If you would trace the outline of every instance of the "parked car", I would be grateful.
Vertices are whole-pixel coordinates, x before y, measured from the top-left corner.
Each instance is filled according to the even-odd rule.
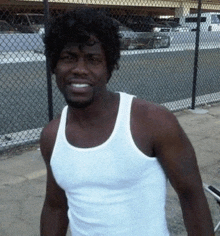
[[[42,28],[44,28],[44,16],[43,14],[27,13],[17,13],[11,17],[10,22],[15,29],[23,33],[37,33],[42,31]]]
[[[17,33],[17,32],[10,24],[3,20],[0,20],[0,34],[11,33],[9,34],[13,33]]]
[[[203,31],[220,31],[220,13],[218,12],[207,12],[205,13],[201,13],[200,26],[200,30]],[[190,28],[190,31],[196,31],[197,29],[197,14],[188,14],[190,15],[180,17],[179,20],[180,23]]]
[[[171,26],[163,23],[161,22],[159,24],[158,22],[155,26],[154,28],[153,26],[153,32],[171,32]]]
[[[155,21],[154,18],[153,18],[149,16],[132,16],[128,18],[127,18],[125,22],[125,25],[133,30],[133,31],[138,32],[157,32],[157,27],[159,27],[163,28],[163,32],[169,32],[169,27],[167,27]]]
[[[122,26],[119,26],[120,45],[120,48],[123,50],[133,49],[137,47],[137,37],[138,37],[137,33],[127,27],[120,25]]]
[[[137,32],[138,36],[137,41],[138,39],[138,48],[147,49],[167,48],[170,46],[170,36],[164,34],[152,32]]]
[[[165,26],[167,28],[169,28],[169,31],[163,31],[163,28],[162,28],[157,32],[188,32],[190,31],[189,27],[185,26],[183,26],[180,24],[174,21],[162,21],[161,24]]]
[[[135,49],[151,49],[156,48],[169,47],[170,45],[170,37],[167,35],[151,32],[135,32],[127,27],[119,25],[119,35],[121,36],[120,40],[121,44],[121,48],[122,50]]]

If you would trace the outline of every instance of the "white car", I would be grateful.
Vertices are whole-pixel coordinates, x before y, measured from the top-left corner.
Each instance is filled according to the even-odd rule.
[[[163,26],[159,27],[155,27],[154,29],[154,32],[188,32],[190,31],[189,27],[183,26],[178,23],[174,21],[163,21],[159,23]]]

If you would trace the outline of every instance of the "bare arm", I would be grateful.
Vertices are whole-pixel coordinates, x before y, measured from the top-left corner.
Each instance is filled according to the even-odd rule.
[[[212,220],[208,205],[204,192],[194,150],[184,131],[183,131],[174,115],[166,111],[165,111],[161,117],[161,125],[157,132],[156,136],[154,149],[157,157],[158,157],[173,187],[177,193],[180,201],[185,225],[189,236],[209,236],[214,235]]]
[[[46,165],[47,171],[47,179],[46,196],[41,215],[41,229],[40,227],[41,236],[65,236],[67,231],[68,224],[67,209],[68,209],[67,205],[67,201],[65,193],[57,184],[53,176],[52,171],[50,165],[50,160],[53,147],[55,140],[54,134],[51,134],[50,130],[51,124],[49,127],[45,128],[43,132],[42,132],[40,144],[41,144],[41,151]]]

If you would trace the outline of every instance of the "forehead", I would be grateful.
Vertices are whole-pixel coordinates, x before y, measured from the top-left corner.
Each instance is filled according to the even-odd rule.
[[[104,51],[101,43],[96,37],[92,36],[91,36],[89,40],[85,43],[75,42],[68,42],[64,47],[62,51],[63,52],[67,51],[76,52],[80,51],[86,53],[99,54],[104,55]]]

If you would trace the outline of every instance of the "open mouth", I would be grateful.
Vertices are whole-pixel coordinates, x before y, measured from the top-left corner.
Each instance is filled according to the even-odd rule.
[[[74,92],[72,93],[82,94],[90,92],[92,87],[89,83],[77,83],[75,82],[73,83],[74,82],[70,83],[68,87],[69,87],[70,91]]]
[[[70,85],[74,88],[85,88],[91,86],[88,84],[79,84],[73,83]]]

